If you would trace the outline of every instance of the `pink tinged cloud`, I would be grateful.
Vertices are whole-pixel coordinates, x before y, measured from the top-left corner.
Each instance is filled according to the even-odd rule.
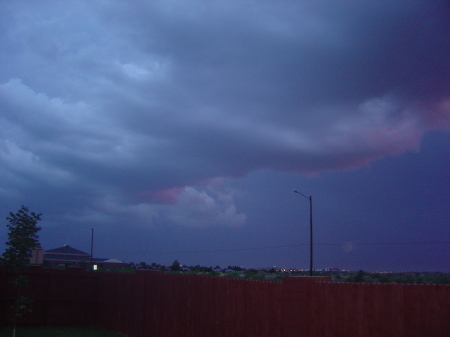
[[[175,205],[178,201],[179,195],[183,192],[184,188],[171,188],[169,189],[154,191],[143,192],[139,193],[139,196],[146,196],[156,200],[158,203],[171,205]]]
[[[441,100],[437,102],[434,102],[427,107],[424,112],[423,117],[424,121],[429,128],[441,129],[450,131],[450,98],[446,98]]]

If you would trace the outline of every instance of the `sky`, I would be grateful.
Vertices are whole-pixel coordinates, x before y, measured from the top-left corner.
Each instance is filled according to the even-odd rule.
[[[66,244],[89,253],[92,227],[94,231],[94,257],[169,265],[176,259],[184,265],[300,268],[309,269],[310,202],[306,197],[312,196],[314,251],[314,269],[334,267],[350,270],[383,271],[450,271],[450,2],[442,0],[355,1],[309,0],[146,1],[94,0],[66,1],[0,0],[0,219],[24,206],[42,215],[40,241],[45,251]],[[6,219],[0,227],[0,248],[3,252],[7,236]]]

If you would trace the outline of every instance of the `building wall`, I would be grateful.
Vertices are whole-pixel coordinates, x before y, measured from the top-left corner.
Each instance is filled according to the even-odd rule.
[[[43,264],[44,254],[44,252],[42,248],[38,247],[39,248],[34,248],[32,251],[32,256],[30,259],[30,264],[40,265]]]

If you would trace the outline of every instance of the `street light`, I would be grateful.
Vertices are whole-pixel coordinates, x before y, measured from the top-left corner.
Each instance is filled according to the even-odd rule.
[[[93,250],[94,234],[94,228],[91,228],[79,225],[82,227],[91,230],[91,247],[90,266],[91,272],[93,269]]]
[[[310,276],[314,275],[313,274],[313,229],[312,210],[312,196],[309,196],[309,197],[298,191],[294,189],[293,192],[299,194],[309,200],[310,204]]]

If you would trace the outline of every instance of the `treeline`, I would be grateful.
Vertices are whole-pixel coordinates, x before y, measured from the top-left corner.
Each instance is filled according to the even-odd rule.
[[[144,262],[124,264],[123,268],[117,269],[108,269],[108,271],[121,272],[129,272],[133,273],[137,270],[157,270],[172,273],[199,274],[220,277],[250,279],[274,281],[282,281],[285,276],[308,276],[310,271],[303,271],[280,269],[274,267],[268,268],[248,269],[237,266],[230,266],[223,268],[217,265],[213,267],[202,266],[198,265],[190,266],[181,264],[177,259],[170,266],[154,263],[148,264]],[[450,284],[450,273],[434,272],[400,272],[394,273],[388,272],[378,273],[360,271],[315,271],[313,275],[320,276],[330,276],[333,282],[350,282],[373,283],[388,283],[411,284]]]
[[[434,272],[408,272],[390,273],[386,272],[380,273],[372,273],[361,271],[355,272],[348,272],[331,275],[333,280],[339,282],[353,282],[376,283],[388,283],[411,284],[450,284],[450,273]]]

